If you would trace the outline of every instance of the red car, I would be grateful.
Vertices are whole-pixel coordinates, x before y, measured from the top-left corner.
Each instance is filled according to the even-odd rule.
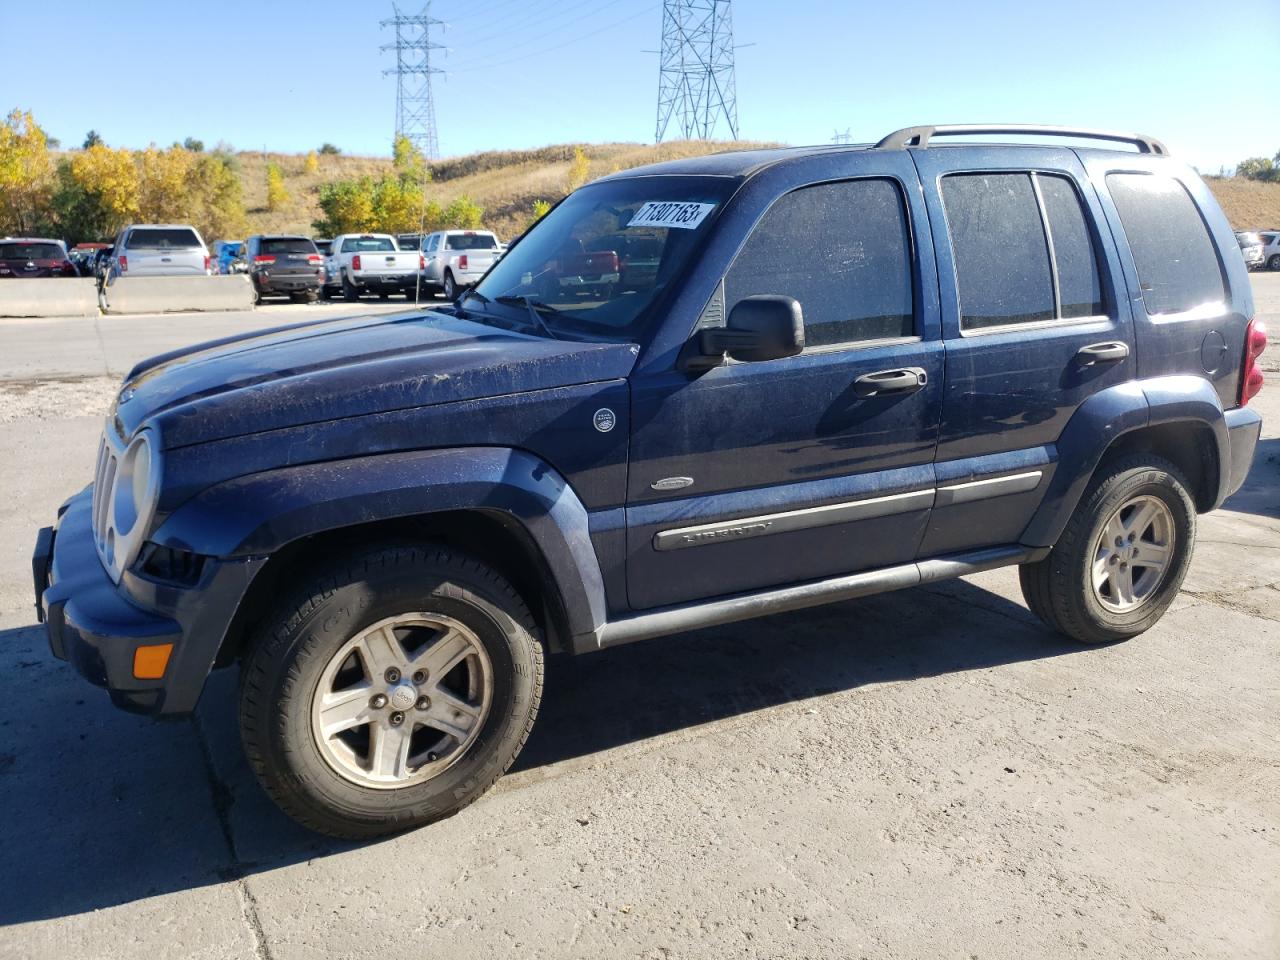
[[[35,238],[0,238],[0,279],[6,278],[75,277],[79,275],[61,241]]]

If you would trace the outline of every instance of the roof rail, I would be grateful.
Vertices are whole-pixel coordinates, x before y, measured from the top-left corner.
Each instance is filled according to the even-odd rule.
[[[931,138],[935,136],[961,136],[999,134],[1031,135],[1102,140],[1134,144],[1139,152],[1162,156],[1170,154],[1163,143],[1151,137],[1138,134],[1092,129],[1022,124],[957,124],[953,125],[929,125],[908,127],[896,131],[881,139],[875,146],[882,149],[904,149],[908,147],[927,147]]]

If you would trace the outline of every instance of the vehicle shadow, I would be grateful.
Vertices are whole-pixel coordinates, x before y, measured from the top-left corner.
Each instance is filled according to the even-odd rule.
[[[1280,519],[1280,499],[1276,492],[1280,485],[1280,438],[1261,439],[1257,444],[1251,469],[1242,488],[1224,502],[1224,509]]]
[[[277,810],[255,782],[241,752],[235,724],[235,671],[215,673],[194,721],[158,723],[120,713],[48,654],[39,627],[0,631],[0,814],[10,836],[0,851],[0,871],[12,880],[0,886],[0,926],[75,915],[351,850],[356,844],[331,841],[302,830]],[[1050,633],[1021,606],[963,580],[640,643],[579,658],[550,658],[540,717],[511,777],[512,789],[519,789],[520,773],[785,704],[848,693],[860,687],[1061,655],[1080,648]]]

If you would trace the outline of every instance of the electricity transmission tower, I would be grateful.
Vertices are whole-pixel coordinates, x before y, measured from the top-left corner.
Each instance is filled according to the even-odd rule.
[[[841,132],[837,129],[834,131],[831,142],[838,145],[851,143],[852,139],[850,129],[846,127],[845,131]]]
[[[664,0],[657,119],[655,141],[661,143],[672,118],[684,139],[710,139],[719,120],[726,121],[730,139],[738,139],[738,121],[734,64],[734,49],[730,0]]]
[[[396,67],[382,71],[386,75],[395,75],[397,79],[396,106],[396,136],[405,136],[429,159],[437,159],[439,151],[432,83],[433,75],[445,73],[431,64],[432,51],[446,49],[430,40],[431,28],[444,25],[442,21],[430,16],[430,0],[428,0],[420,14],[402,14],[398,5],[393,4],[395,17],[380,21],[380,27],[395,26],[395,43],[382,45],[381,51],[396,50]]]

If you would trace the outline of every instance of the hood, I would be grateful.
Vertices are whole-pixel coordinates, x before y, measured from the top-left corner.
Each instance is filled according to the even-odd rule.
[[[508,331],[461,319],[440,311],[405,315],[380,315],[292,325],[203,344],[148,360],[131,371],[121,391],[116,412],[117,427],[126,439],[147,422],[159,422],[165,447],[171,448],[276,429],[394,410],[623,378],[631,372],[638,351],[635,345],[554,340]]]

